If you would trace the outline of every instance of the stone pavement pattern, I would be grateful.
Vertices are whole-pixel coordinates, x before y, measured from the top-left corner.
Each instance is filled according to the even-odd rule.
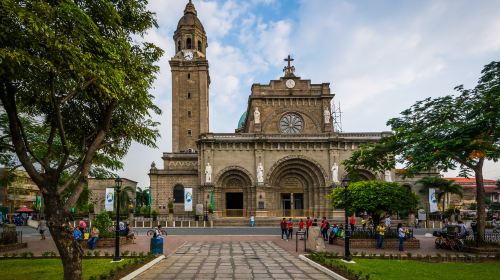
[[[272,241],[263,241],[259,242],[251,241],[229,242],[187,242],[174,253],[142,274],[135,278],[143,280],[152,279],[264,279],[331,279],[329,276],[320,271],[301,260],[295,255],[291,254]]]

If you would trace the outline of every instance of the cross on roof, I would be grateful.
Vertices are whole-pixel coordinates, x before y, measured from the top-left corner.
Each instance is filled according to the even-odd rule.
[[[287,66],[285,66],[283,70],[285,73],[285,77],[290,76],[294,76],[295,67],[291,65],[291,62],[295,60],[289,55],[288,56],[288,57],[283,60],[286,61],[287,61]]]

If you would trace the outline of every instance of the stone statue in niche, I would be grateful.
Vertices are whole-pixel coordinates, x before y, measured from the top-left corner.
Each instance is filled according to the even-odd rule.
[[[257,182],[260,183],[264,183],[264,169],[262,163],[259,163],[257,169]]]
[[[331,169],[332,175],[332,181],[335,183],[339,183],[338,175],[339,173],[339,167],[337,163],[334,163]]]
[[[386,170],[384,174],[384,178],[386,182],[390,182],[394,181],[392,179],[392,175],[390,170]]]
[[[260,114],[259,109],[257,106],[254,111],[254,123],[256,124],[260,124]]]
[[[324,111],[324,122],[325,124],[329,124],[330,122],[330,112],[327,106],[326,108],[325,106]]]
[[[205,182],[207,183],[211,183],[212,181],[212,168],[210,164],[211,163],[207,163],[205,169]]]

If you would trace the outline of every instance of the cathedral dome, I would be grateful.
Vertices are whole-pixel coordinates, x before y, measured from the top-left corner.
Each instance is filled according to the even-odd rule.
[[[201,22],[198,18],[197,16],[197,12],[194,6],[190,0],[184,11],[184,15],[179,21],[177,26],[177,30],[184,26],[191,27],[199,28],[204,34],[205,32],[204,28]]]
[[[244,126],[247,115],[247,112],[245,111],[240,118],[238,124],[238,129],[244,128],[242,127]]]

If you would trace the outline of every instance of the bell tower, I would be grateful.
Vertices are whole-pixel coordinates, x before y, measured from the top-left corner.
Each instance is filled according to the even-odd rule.
[[[184,15],[179,21],[173,37],[176,48],[176,54],[169,62],[172,74],[172,145],[174,153],[184,151],[193,151],[197,149],[196,142],[201,134],[209,132],[209,89],[210,79],[208,62],[206,58],[207,38],[204,28],[197,16],[197,12],[193,3],[189,0],[184,11]]]

